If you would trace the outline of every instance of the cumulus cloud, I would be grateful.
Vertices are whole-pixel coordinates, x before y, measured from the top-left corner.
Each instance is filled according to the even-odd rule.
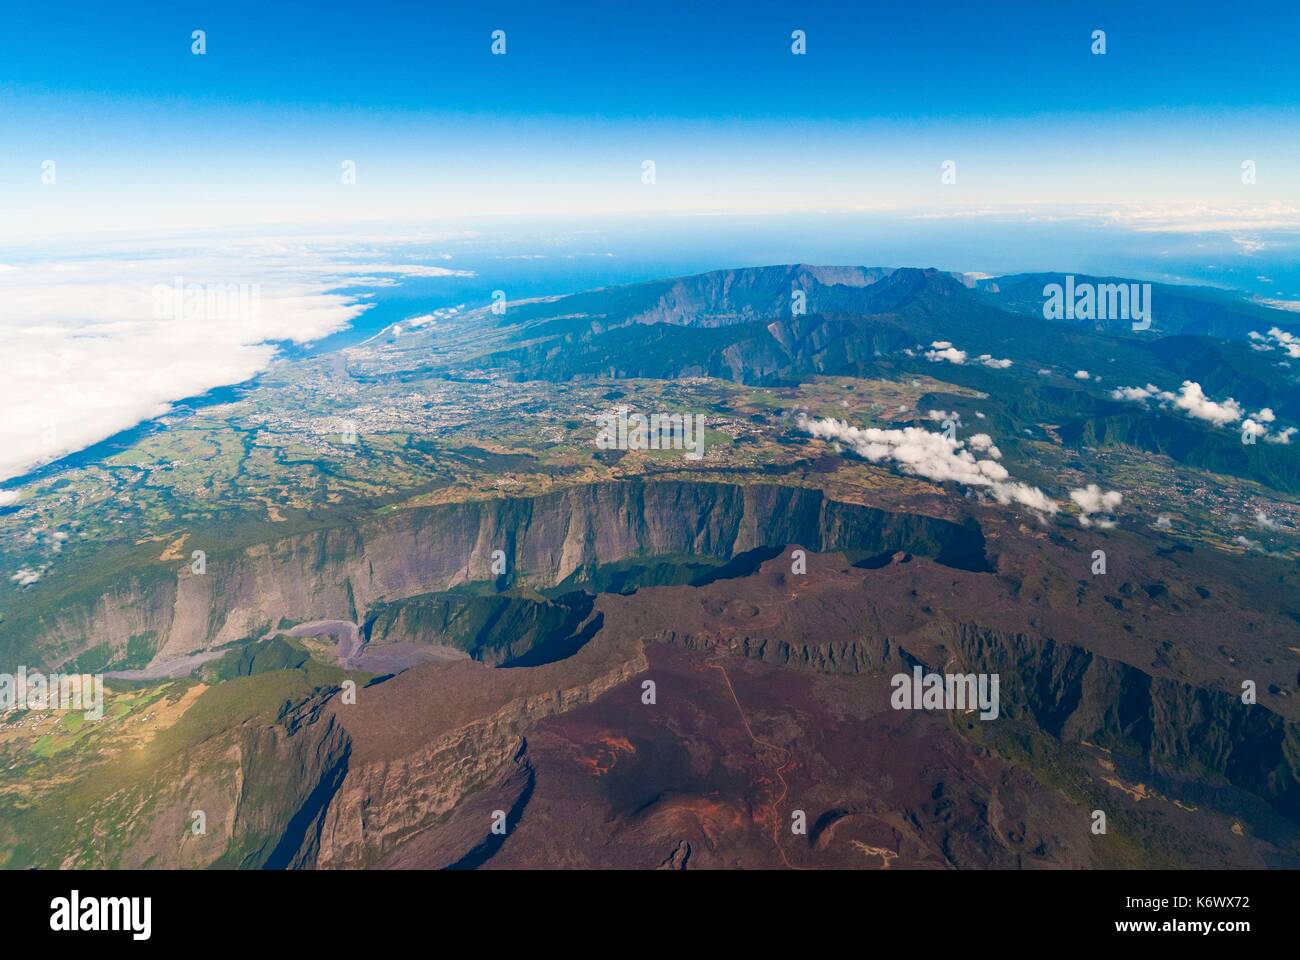
[[[1166,398],[1172,402],[1173,394],[1161,392],[1155,385],[1149,383],[1144,386],[1123,387],[1114,389],[1109,394],[1114,399],[1141,402],[1157,397]]]
[[[1084,526],[1090,525],[1097,514],[1113,514],[1118,506],[1122,503],[1123,495],[1118,491],[1104,491],[1096,484],[1089,484],[1082,488],[1069,490],[1070,499],[1081,509],[1080,523]],[[1114,526],[1113,521],[1098,518],[1097,523],[1102,526]]]
[[[1267,426],[1252,419],[1248,418],[1242,424],[1243,437],[1245,435],[1257,437],[1265,436],[1268,431]]]
[[[1006,469],[992,457],[992,440],[983,434],[977,434],[968,444],[990,451],[990,459],[978,459],[963,441],[949,438],[941,433],[915,427],[899,429],[858,428],[832,418],[813,420],[801,415],[798,421],[800,428],[819,438],[842,443],[870,462],[891,464],[904,473],[939,482],[950,481],[966,486],[986,489],[1000,503],[1021,505],[1043,513],[1055,513],[1059,506],[1040,489],[1012,479]]]
[[[1266,336],[1256,331],[1251,331],[1248,335],[1252,343],[1252,349],[1263,351],[1280,350],[1292,359],[1300,359],[1300,337],[1290,332],[1275,326],[1269,329]]]
[[[1242,406],[1230,397],[1221,402],[1215,402],[1205,395],[1199,383],[1191,381],[1184,381],[1174,402],[1175,407],[1183,410],[1193,417],[1221,425],[1241,419],[1243,412]]]
[[[442,267],[394,262],[366,262],[348,246],[267,240],[215,241],[158,248],[11,263],[0,275],[0,357],[4,357],[4,375],[0,379],[0,482],[168,411],[173,401],[246,380],[265,369],[278,354],[277,342],[309,343],[345,328],[371,305],[363,295],[339,292],[342,287],[375,286],[409,276],[441,276],[459,272]]]
[[[1082,380],[1087,380],[1091,377],[1088,371],[1080,369],[1076,371],[1073,375],[1075,379]]]
[[[923,355],[931,362],[948,362],[959,365],[965,364],[969,358],[967,351],[956,348],[951,341],[936,340],[932,342]],[[986,353],[978,356],[974,361],[991,368],[998,369],[1005,369],[1012,366],[1013,361],[1006,359],[998,359]],[[909,349],[908,355],[915,355]]]
[[[1270,433],[1264,436],[1265,442],[1288,445],[1291,443],[1291,439],[1297,432],[1297,428],[1293,426],[1289,426],[1274,433]]]
[[[15,490],[0,490],[0,507],[6,507],[17,503],[20,498],[19,492]]]
[[[1153,400],[1180,410],[1194,418],[1204,420],[1218,426],[1241,420],[1245,414],[1245,408],[1231,397],[1221,401],[1214,401],[1206,395],[1198,382],[1188,380],[1183,382],[1177,393],[1161,390],[1154,385],[1123,387],[1112,390],[1109,395],[1114,399],[1146,403]],[[1252,429],[1275,419],[1273,411],[1267,407],[1255,415],[1256,420],[1247,420]],[[1268,429],[1263,426],[1260,433]]]
[[[966,444],[973,450],[986,453],[994,459],[1001,459],[1002,453],[988,434],[978,433],[969,437]]]
[[[931,349],[927,350],[924,355],[930,362],[938,362],[945,361],[959,365],[964,364],[967,359],[967,353],[954,347],[950,341],[934,341],[931,345]]]

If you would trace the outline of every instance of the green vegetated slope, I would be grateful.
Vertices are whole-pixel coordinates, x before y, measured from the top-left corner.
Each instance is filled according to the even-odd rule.
[[[1237,430],[1218,430],[1178,417],[1157,412],[1127,412],[1084,418],[1063,424],[1059,431],[1062,440],[1070,445],[1095,447],[1124,445],[1165,455],[1177,461],[1212,472],[1252,480],[1279,491],[1293,493],[1300,492],[1300,447],[1258,441],[1253,444],[1243,443]]]
[[[26,781],[47,786],[28,803],[21,793],[3,793],[0,835],[6,868],[205,866],[248,867],[271,866],[296,821],[307,811],[320,784],[343,776],[348,748],[346,736],[332,724],[316,722],[322,695],[336,688],[345,675],[309,660],[296,670],[275,670],[227,679],[204,690],[175,723],[163,726],[147,743],[103,757],[97,748],[105,741],[89,735],[74,749],[23,771]],[[111,710],[98,737],[109,737],[113,725],[127,723],[137,715],[113,716]],[[195,810],[204,812],[206,833],[194,834]]]

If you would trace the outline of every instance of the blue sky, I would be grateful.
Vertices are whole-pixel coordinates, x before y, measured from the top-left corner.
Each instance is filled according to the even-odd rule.
[[[1041,113],[1181,107],[1293,106],[1300,79],[1294,44],[1300,17],[1294,2],[1261,3],[1235,9],[1217,2],[980,2],[894,0],[890,2],[592,3],[371,2],[341,6],[317,2],[234,2],[23,5],[10,9],[0,46],[4,75],[24,88],[242,106],[352,107],[534,116],[724,118],[1014,117]],[[209,32],[208,60],[192,59],[187,35],[197,26]],[[809,55],[801,60],[789,55],[789,32],[796,27],[808,31]],[[488,34],[497,27],[508,31],[508,56],[488,58]],[[1108,31],[1107,57],[1092,57],[1087,39],[1095,27]]]
[[[482,214],[721,213],[932,208],[957,212],[995,204],[1293,205],[1300,202],[1298,4],[1266,3],[1235,9],[1187,2],[857,3],[381,3],[352,4],[231,2],[26,5],[13,7],[0,40],[0,194],[3,235],[271,223],[444,218]],[[1239,169],[1246,158],[1258,163],[1258,183],[1243,189]],[[357,163],[357,185],[342,188],[339,170],[346,159]],[[790,32],[807,31],[808,55],[791,55]],[[488,51],[494,28],[508,33],[505,57]],[[207,31],[207,55],[190,53],[192,29]],[[940,163],[956,160],[957,184],[940,185]],[[1090,53],[1093,29],[1106,30],[1107,55]],[[57,185],[40,184],[41,163],[57,163]],[[655,188],[641,183],[641,164],[656,162]]]

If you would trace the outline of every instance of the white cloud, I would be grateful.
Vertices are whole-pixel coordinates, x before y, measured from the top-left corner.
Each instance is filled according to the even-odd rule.
[[[1133,202],[1093,211],[1091,215],[1100,217],[1108,222],[1126,224],[1140,231],[1198,234],[1209,232],[1232,231],[1294,230],[1300,226],[1300,207],[1287,204],[1242,205],[1233,203],[1153,204]],[[1233,237],[1234,242],[1251,242],[1249,238]]]
[[[1055,513],[1059,506],[1040,489],[1012,479],[1006,469],[994,459],[977,459],[960,440],[950,439],[942,433],[914,427],[900,429],[858,428],[831,418],[813,420],[801,415],[798,421],[800,428],[819,438],[843,443],[872,463],[891,463],[904,473],[939,482],[950,481],[967,486],[987,489],[995,499],[1004,504],[1016,503],[1043,513]],[[993,446],[987,435],[977,434],[978,445]]]
[[[17,503],[20,498],[18,490],[0,490],[0,507],[6,507]]]
[[[1109,395],[1114,399],[1145,403],[1149,400],[1155,400],[1164,405],[1171,405],[1193,417],[1221,426],[1242,419],[1245,411],[1241,404],[1230,397],[1220,402],[1208,398],[1198,382],[1184,380],[1177,394],[1161,390],[1154,385],[1123,387],[1112,390]],[[1265,408],[1257,416],[1261,421],[1270,422],[1274,417],[1272,409]],[[1248,421],[1251,425],[1250,429],[1261,427],[1259,423]],[[1259,431],[1261,435],[1268,428],[1262,427]]]
[[[1267,333],[1290,358],[1300,359],[1300,337],[1274,326]]]
[[[1116,508],[1122,503],[1123,495],[1118,491],[1103,491],[1097,484],[1089,484],[1082,488],[1069,490],[1070,499],[1081,509],[1080,524],[1088,527],[1093,521],[1093,517],[1098,514],[1113,514]],[[1113,526],[1113,522],[1099,518],[1098,524],[1104,526]]]
[[[969,356],[967,351],[956,348],[951,341],[933,341],[924,355],[930,362],[940,362],[945,361],[959,365],[965,364]],[[1006,369],[1012,365],[1013,361],[1006,359],[998,359],[987,353],[976,356],[975,361],[985,366],[996,369]],[[909,356],[914,354],[911,350],[906,351]]]
[[[1174,402],[1175,406],[1183,410],[1193,417],[1221,425],[1241,419],[1243,412],[1242,406],[1230,397],[1220,403],[1209,399],[1204,393],[1199,383],[1191,381],[1184,381]]]
[[[1081,369],[1076,371],[1073,375],[1075,379],[1082,380],[1088,380],[1090,376],[1089,372]]]
[[[946,361],[958,365],[965,364],[967,357],[967,353],[954,347],[950,341],[934,341],[931,345],[932,349],[925,351],[925,357],[932,362]]]
[[[0,481],[85,447],[151,417],[163,415],[176,400],[249,379],[267,367],[277,355],[276,342],[308,343],[343,329],[372,305],[361,296],[336,292],[339,287],[393,282],[399,276],[438,276],[458,273],[439,266],[364,261],[351,249],[334,242],[316,246],[269,240],[224,241],[56,259],[32,260],[0,272],[0,355],[5,362],[0,384]]]
[[[1263,352],[1280,349],[1289,357],[1293,359],[1300,359],[1300,337],[1276,326],[1269,329],[1267,336],[1261,334],[1257,331],[1251,331],[1248,335],[1252,349]]]
[[[1155,397],[1159,397],[1173,401],[1173,395],[1168,393],[1162,394],[1156,386],[1149,383],[1145,386],[1121,387],[1111,391],[1110,396],[1117,400],[1127,400],[1137,402],[1142,402]]]
[[[978,433],[969,437],[966,444],[972,449],[981,452],[985,452],[994,459],[1001,459],[1002,453],[988,434]]]
[[[1297,428],[1292,425],[1280,430],[1276,433],[1269,433],[1263,438],[1267,442],[1277,444],[1289,445],[1291,441],[1292,436],[1297,433]]]
[[[1261,510],[1257,510],[1255,516],[1256,524],[1262,528],[1270,530],[1276,530],[1279,528],[1277,523],[1270,518]]]
[[[1258,437],[1267,435],[1268,430],[1267,426],[1252,419],[1247,418],[1242,425],[1243,436],[1250,435]]]

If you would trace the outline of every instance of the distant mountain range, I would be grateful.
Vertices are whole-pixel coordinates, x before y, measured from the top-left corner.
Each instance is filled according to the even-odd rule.
[[[1190,417],[1175,405],[1114,399],[1112,391],[1137,385],[1175,394],[1187,380],[1218,401],[1234,400],[1246,415],[1266,409],[1280,426],[1300,420],[1300,380],[1285,348],[1268,331],[1291,335],[1300,325],[1297,316],[1209,288],[1151,284],[1151,329],[1135,331],[1128,319],[1053,321],[1043,319],[1044,286],[1065,281],[1064,274],[1027,274],[979,280],[934,269],[796,265],[728,270],[599,290],[511,306],[499,323],[507,334],[507,345],[473,361],[522,380],[565,380],[598,377],[670,379],[703,375],[770,387],[819,375],[886,377],[925,373],[993,396],[1008,418],[1007,433],[1038,435],[1043,422],[1062,425],[1061,437],[1078,444],[1126,444],[1287,490],[1300,490],[1300,443],[1242,443],[1237,430]],[[1133,284],[1141,281],[1075,275],[1073,284]]]

